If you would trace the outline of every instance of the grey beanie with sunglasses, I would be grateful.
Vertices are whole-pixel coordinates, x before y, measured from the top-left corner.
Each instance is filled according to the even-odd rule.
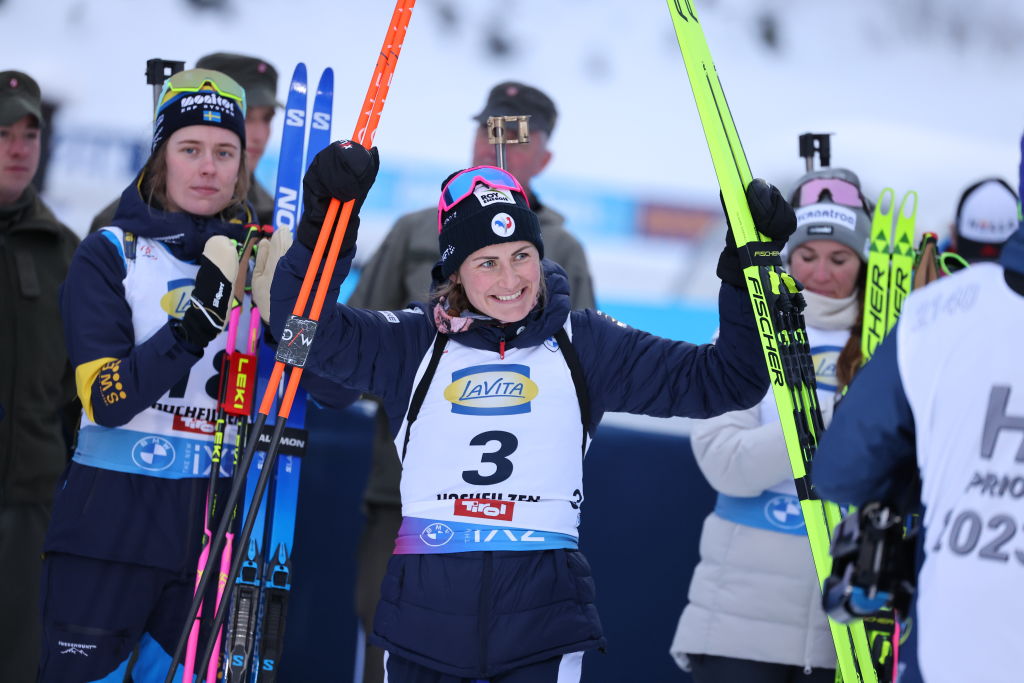
[[[797,181],[790,200],[797,218],[797,229],[787,242],[785,256],[787,261],[797,247],[806,242],[814,240],[831,240],[847,246],[866,262],[870,243],[871,219],[871,203],[862,195],[859,178],[854,172],[841,168],[824,168],[806,174]]]

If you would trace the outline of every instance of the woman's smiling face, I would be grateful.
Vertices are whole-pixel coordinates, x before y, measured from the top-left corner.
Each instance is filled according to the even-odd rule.
[[[490,245],[477,250],[468,256],[460,267],[455,277],[462,286],[472,306],[481,313],[505,323],[516,322],[526,317],[536,304],[540,292],[541,262],[537,248],[529,241],[517,241]]]

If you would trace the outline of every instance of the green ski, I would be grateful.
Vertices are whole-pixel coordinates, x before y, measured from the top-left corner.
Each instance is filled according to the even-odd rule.
[[[895,206],[895,192],[890,188],[885,188],[880,195],[873,214],[867,270],[861,344],[863,363],[869,359],[888,331],[888,316],[892,225]]]
[[[803,300],[794,281],[782,268],[778,249],[758,246],[766,240],[755,231],[744,190],[753,178],[702,30],[691,0],[668,0],[668,5],[732,230],[744,267],[744,276],[760,333],[763,350],[787,446],[820,586],[830,574],[831,560],[829,552],[831,527],[841,518],[837,505],[820,500],[811,487],[808,472],[822,424],[816,398],[813,363],[810,359],[802,314]],[[845,625],[828,620],[837,654],[838,670],[846,683],[877,682],[863,624]]]
[[[901,313],[903,301],[911,289],[912,273],[917,254],[914,245],[914,235],[918,198],[917,192],[908,191],[901,200],[896,218],[896,223],[892,246],[891,277],[889,292],[888,319],[886,333],[894,327]]]
[[[906,192],[896,210],[894,189],[886,187],[880,195],[873,214],[861,342],[862,348],[862,365],[868,361],[877,347],[899,319],[903,302],[913,285],[913,273],[920,255],[913,245],[918,196],[914,191]],[[892,609],[886,609],[863,620],[878,676],[895,680],[895,672],[889,670],[893,662],[894,645],[891,641],[896,626]]]
[[[880,195],[873,214],[864,306],[864,321],[862,329],[862,363],[867,362],[883,339],[899,318],[903,301],[911,289],[913,269],[918,256],[913,244],[918,199],[917,192],[909,191],[903,196],[897,211],[894,190],[886,187]]]

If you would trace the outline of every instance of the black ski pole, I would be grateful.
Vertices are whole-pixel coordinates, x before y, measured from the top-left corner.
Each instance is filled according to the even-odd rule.
[[[257,417],[244,453],[232,482],[232,486],[225,504],[225,509],[232,510],[237,505],[261,434],[268,415],[260,413]],[[204,572],[197,586],[189,613],[185,621],[184,628],[173,653],[171,665],[164,680],[167,683],[172,683],[178,666],[182,661],[192,623],[195,619],[212,576],[215,572]],[[210,545],[209,556],[218,558],[222,551],[227,531],[231,521],[231,515],[223,515]],[[204,660],[197,669],[202,672],[206,663]],[[283,431],[283,422],[279,428]],[[222,612],[218,605],[218,612]]]

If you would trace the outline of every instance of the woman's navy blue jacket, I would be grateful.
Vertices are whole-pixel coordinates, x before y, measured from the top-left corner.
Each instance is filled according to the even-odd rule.
[[[589,565],[578,550],[559,550],[467,552],[429,555],[393,555],[384,582],[372,640],[392,653],[454,676],[485,678],[566,653],[604,646]],[[590,409],[588,431],[592,436],[604,412],[615,411],[663,417],[678,416],[703,418],[756,405],[768,390],[768,377],[747,293],[725,284],[719,293],[720,335],[716,344],[694,345],[641,332],[593,310],[570,311],[567,279],[563,270],[553,262],[543,261],[548,298],[523,321],[510,325],[472,325],[466,331],[450,335],[451,341],[498,353],[502,340],[508,349],[541,345],[571,318],[572,342],[582,367]],[[409,406],[417,367],[431,350],[437,332],[431,307],[420,303],[395,313],[361,310],[338,304],[324,307],[304,370],[339,386],[365,391],[381,398],[394,432],[398,432]],[[277,266],[272,290],[271,328],[278,340],[291,311],[312,252],[296,242]],[[354,254],[354,249],[340,258],[327,301],[335,301]]]

